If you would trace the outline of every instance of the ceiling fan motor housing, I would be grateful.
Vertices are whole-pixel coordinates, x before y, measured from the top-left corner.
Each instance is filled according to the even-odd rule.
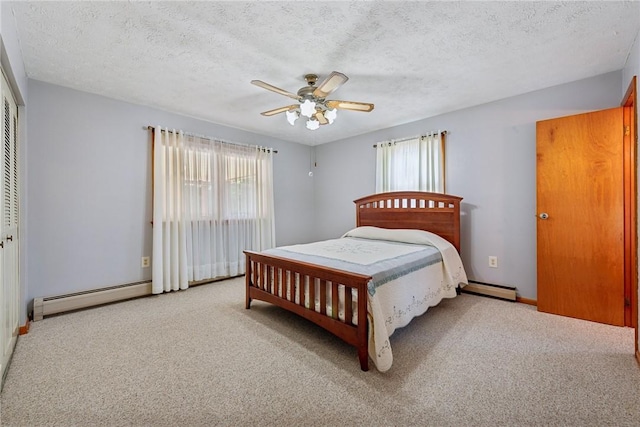
[[[317,99],[313,94],[316,88],[314,86],[317,80],[318,76],[314,74],[306,74],[304,77],[308,84],[308,86],[303,87],[298,90],[297,94],[304,99],[308,99],[314,101]]]

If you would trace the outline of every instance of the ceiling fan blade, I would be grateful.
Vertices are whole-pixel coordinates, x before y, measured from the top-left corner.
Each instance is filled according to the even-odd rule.
[[[348,80],[347,76],[341,73],[334,71],[314,90],[313,95],[319,98],[325,98],[337,89]]]
[[[255,85],[274,92],[294,99],[299,100],[302,98],[296,94],[289,92],[269,84],[259,80],[252,80],[251,83]]]
[[[333,108],[357,111],[368,112],[372,111],[374,108],[374,104],[357,102],[335,100],[331,100],[326,102],[326,107],[333,109]]]
[[[274,109],[273,110],[269,110],[261,113],[261,115],[266,116],[270,116],[278,114],[287,111],[295,109],[299,107],[296,103],[295,105],[291,105]]]
[[[325,117],[322,111],[318,110],[315,114],[316,119],[318,120],[321,125],[327,124],[328,122],[328,121]]]

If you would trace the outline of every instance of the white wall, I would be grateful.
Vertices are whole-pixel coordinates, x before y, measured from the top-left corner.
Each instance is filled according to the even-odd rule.
[[[27,301],[37,297],[54,295],[150,279],[151,269],[140,268],[140,257],[151,255],[151,153],[150,132],[142,129],[148,125],[159,125],[236,142],[271,146],[280,152],[274,156],[274,183],[277,245],[311,240],[313,236],[313,182],[308,176],[311,147],[273,139],[174,114],[45,83],[29,79],[29,149],[27,155],[29,190],[27,196],[28,207],[27,222],[30,231],[26,245],[28,256],[27,269],[29,279]]]
[[[384,130],[315,147],[318,166],[316,170],[316,209],[317,239],[334,238],[355,225],[355,210],[352,201],[375,191],[375,150],[371,147],[375,142],[415,135],[433,130],[447,130],[446,167],[447,192],[463,197],[461,228],[461,254],[470,279],[497,284],[515,286],[520,297],[536,299],[536,128],[536,121],[546,119],[619,106],[621,98],[622,73],[619,71],[538,91]],[[499,269],[488,268],[488,258],[491,254],[499,258]]]

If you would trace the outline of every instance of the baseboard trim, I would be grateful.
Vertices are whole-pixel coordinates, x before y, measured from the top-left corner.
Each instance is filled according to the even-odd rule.
[[[19,335],[24,335],[28,333],[30,325],[30,321],[28,319],[27,321],[25,324],[25,325],[19,327]]]
[[[534,306],[537,306],[537,300],[520,297],[517,297],[516,299],[516,303],[517,302]]]
[[[516,301],[516,292],[515,288],[505,286],[497,285],[470,280],[469,282],[462,290],[463,293],[468,293],[476,295],[486,296],[511,301]]]

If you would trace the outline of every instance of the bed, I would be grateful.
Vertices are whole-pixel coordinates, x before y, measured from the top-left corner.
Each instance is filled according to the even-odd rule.
[[[315,323],[356,348],[362,371],[369,370],[369,356],[373,360],[378,370],[384,372],[390,368],[393,359],[389,338],[395,329],[405,326],[413,318],[422,314],[445,298],[455,298],[459,287],[467,284],[467,278],[459,256],[460,240],[460,197],[437,193],[405,191],[374,194],[354,201],[356,208],[356,228],[345,233],[341,238],[308,244],[280,247],[260,252],[246,251],[246,296],[245,307],[249,310],[252,300],[260,300],[279,306]]]

